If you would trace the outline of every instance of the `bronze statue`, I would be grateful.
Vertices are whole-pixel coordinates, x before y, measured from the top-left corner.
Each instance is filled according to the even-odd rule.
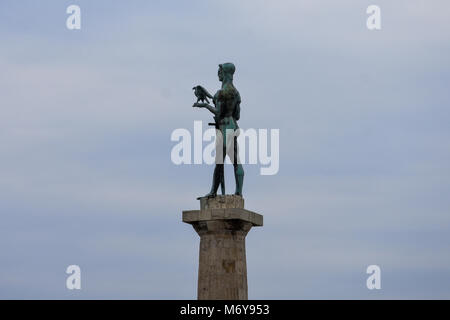
[[[242,195],[244,172],[242,165],[239,160],[237,140],[239,129],[237,122],[240,118],[240,107],[241,99],[238,91],[233,84],[233,77],[235,70],[234,64],[230,63],[219,64],[218,77],[222,84],[221,89],[212,97],[215,108],[207,103],[194,103],[193,107],[203,108],[207,108],[214,116],[215,121],[212,125],[216,126],[216,164],[213,176],[212,186],[210,192],[204,197],[215,197],[220,184],[222,193],[225,194],[224,173],[224,161],[227,153],[233,165],[236,184],[235,195]],[[207,90],[200,86],[194,88],[197,98],[202,99],[199,97],[207,96]],[[200,87],[199,96],[196,89]]]

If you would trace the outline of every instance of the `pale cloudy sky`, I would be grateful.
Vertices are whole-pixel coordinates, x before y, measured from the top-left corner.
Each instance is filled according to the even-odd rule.
[[[280,172],[273,176],[259,176],[259,166],[246,165],[244,192],[247,208],[265,215],[265,227],[252,229],[247,238],[249,298],[273,299],[348,298],[450,298],[450,29],[448,1],[403,0],[209,1],[63,1],[1,0],[0,11],[0,298],[87,298],[190,299],[196,297],[198,237],[192,228],[181,222],[181,210],[198,208],[196,197],[209,191],[213,166],[201,165],[175,166],[170,160],[172,130],[179,128],[193,129],[193,120],[212,121],[206,110],[193,110],[192,85],[201,84],[213,92],[221,86],[216,77],[218,63],[232,61],[236,66],[235,84],[242,96],[241,128],[280,128]],[[82,269],[82,290],[76,292],[65,289],[66,266],[77,263]],[[369,291],[366,287],[366,268],[373,263],[382,267],[382,290]],[[82,30],[66,30],[66,7],[78,3],[82,12]],[[382,31],[368,31],[366,8],[373,3],[381,7]],[[227,168],[227,185],[233,187],[232,168]]]

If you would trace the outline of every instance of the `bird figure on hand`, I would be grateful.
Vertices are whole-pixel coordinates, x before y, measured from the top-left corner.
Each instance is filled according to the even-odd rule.
[[[203,102],[206,100],[207,103],[209,103],[208,97],[212,99],[213,98],[211,94],[203,87],[199,85],[193,87],[194,93],[197,98],[197,103],[201,101]]]

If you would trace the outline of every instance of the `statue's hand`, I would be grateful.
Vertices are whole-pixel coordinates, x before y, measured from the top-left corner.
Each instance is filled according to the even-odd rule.
[[[193,107],[203,108],[208,104],[204,103],[195,103],[194,102]]]

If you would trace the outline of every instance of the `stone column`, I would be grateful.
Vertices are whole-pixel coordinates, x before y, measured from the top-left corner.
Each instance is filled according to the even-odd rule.
[[[252,226],[263,226],[263,216],[254,212],[244,209],[244,199],[240,196],[230,195],[218,196],[214,198],[200,198],[200,210],[183,211],[183,221],[192,225],[200,237],[198,288],[197,296],[199,300],[211,300],[215,299],[226,300],[248,300],[247,276],[245,238]]]

